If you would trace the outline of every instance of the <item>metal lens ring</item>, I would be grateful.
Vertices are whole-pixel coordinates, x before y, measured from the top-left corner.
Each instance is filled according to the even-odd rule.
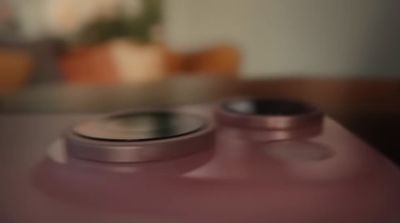
[[[322,128],[323,120],[323,114],[317,107],[300,101],[285,99],[251,98],[241,98],[237,99],[233,99],[222,102],[216,112],[216,119],[221,125],[228,126],[232,128],[238,128],[247,129],[246,131],[250,134],[257,135],[257,138],[274,139],[286,139],[298,137],[309,137],[319,134]]]
[[[204,143],[210,140],[211,128],[207,120],[200,116],[172,111],[132,111],[108,116],[80,124],[70,130],[67,134],[65,139],[68,153],[72,156],[78,158],[98,161],[113,162],[139,162],[161,160],[168,159],[192,153],[205,148]],[[203,139],[203,143],[198,142]]]

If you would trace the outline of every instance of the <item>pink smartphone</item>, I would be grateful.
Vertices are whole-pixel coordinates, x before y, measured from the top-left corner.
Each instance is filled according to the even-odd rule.
[[[0,118],[1,152],[0,222],[10,223],[19,222],[45,223],[56,222],[101,222],[228,223],[258,222],[285,223],[400,223],[400,173],[398,168],[374,149],[356,137],[312,105],[296,101],[283,99],[238,98],[223,101],[219,105],[206,108],[190,107],[167,110],[137,110],[117,113],[99,117],[71,115],[35,115],[25,116],[15,115]]]

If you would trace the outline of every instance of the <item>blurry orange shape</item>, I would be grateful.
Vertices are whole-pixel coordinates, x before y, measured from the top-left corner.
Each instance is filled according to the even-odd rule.
[[[240,54],[238,50],[234,47],[221,45],[198,52],[190,54],[186,56],[186,69],[191,72],[197,73],[212,74],[216,74],[235,77],[237,76],[239,71],[240,65]]]
[[[65,80],[69,82],[88,83],[115,83],[119,82],[117,70],[112,59],[112,54],[110,53],[110,49],[109,44],[101,44],[103,45],[90,46],[82,47],[71,50],[64,54],[60,59],[60,66]]]
[[[163,48],[158,44],[141,44],[130,41],[122,40],[115,40],[111,46],[113,60],[119,75],[120,80],[125,83],[140,83],[159,80],[163,78],[165,73],[165,69],[163,53]]]
[[[168,74],[174,74],[186,71],[185,69],[186,59],[186,55],[176,52],[165,46],[162,46],[163,51],[164,63],[165,69]]]
[[[17,89],[25,85],[28,81],[33,68],[33,58],[28,50],[11,48],[0,48],[0,93],[5,92],[11,90]]]
[[[66,81],[70,82],[89,83],[99,84],[106,83],[139,83],[158,80],[164,76],[165,70],[165,65],[162,47],[157,44],[139,44],[132,41],[124,40],[113,40],[115,41],[88,47],[82,47],[68,51],[60,59],[60,66]]]
[[[119,39],[93,46],[80,47],[67,51],[60,59],[60,66],[66,80],[70,82],[89,83],[99,84],[100,83],[139,83],[155,81],[162,79],[168,74],[175,74],[179,73],[184,74],[218,75],[230,77],[237,77],[239,72],[240,62],[240,53],[236,48],[228,46],[218,46],[192,53],[182,53],[173,51],[164,44],[156,43],[141,44],[130,40]]]

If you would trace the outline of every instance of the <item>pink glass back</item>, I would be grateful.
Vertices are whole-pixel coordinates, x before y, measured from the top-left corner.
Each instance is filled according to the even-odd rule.
[[[20,165],[10,164],[5,166],[15,171],[3,171],[8,182],[9,192],[1,191],[4,195],[2,203],[5,213],[0,213],[0,222],[32,222],[37,223],[62,222],[105,222],[224,223],[260,222],[285,223],[359,223],[374,222],[396,223],[400,221],[400,173],[397,167],[368,145],[328,117],[322,118],[322,124],[318,134],[313,133],[308,137],[289,137],[284,140],[261,140],[275,135],[277,130],[266,132],[257,128],[250,131],[246,128],[216,123],[215,134],[210,134],[195,145],[181,144],[186,147],[197,146],[202,148],[193,153],[163,160],[144,162],[124,162],[116,163],[85,160],[68,156],[68,149],[61,138],[52,144],[49,157],[45,155],[47,144],[66,127],[78,122],[74,117],[39,117],[31,116],[0,120],[9,125],[5,129],[29,123],[25,129],[21,130],[24,134],[36,134],[34,126],[40,122],[49,123],[49,128],[45,130],[30,143],[12,142],[23,151],[30,151],[31,155],[21,158]],[[166,140],[159,140],[156,142],[162,144]],[[307,124],[300,127],[307,129]],[[45,136],[53,134],[53,138]]]

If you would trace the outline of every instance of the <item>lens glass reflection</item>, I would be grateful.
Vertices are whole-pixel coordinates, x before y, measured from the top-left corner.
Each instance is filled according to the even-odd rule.
[[[113,116],[81,124],[74,129],[75,133],[81,136],[94,139],[113,141],[137,141],[161,139],[179,136],[195,132],[206,126],[204,120],[199,117],[191,115],[160,111],[162,112],[130,113]]]
[[[313,111],[312,107],[300,102],[286,100],[274,99],[253,99],[251,100],[240,100],[228,102],[225,106],[225,110],[226,109],[231,112],[248,115],[263,115],[268,116],[289,115],[295,115],[307,113]]]

